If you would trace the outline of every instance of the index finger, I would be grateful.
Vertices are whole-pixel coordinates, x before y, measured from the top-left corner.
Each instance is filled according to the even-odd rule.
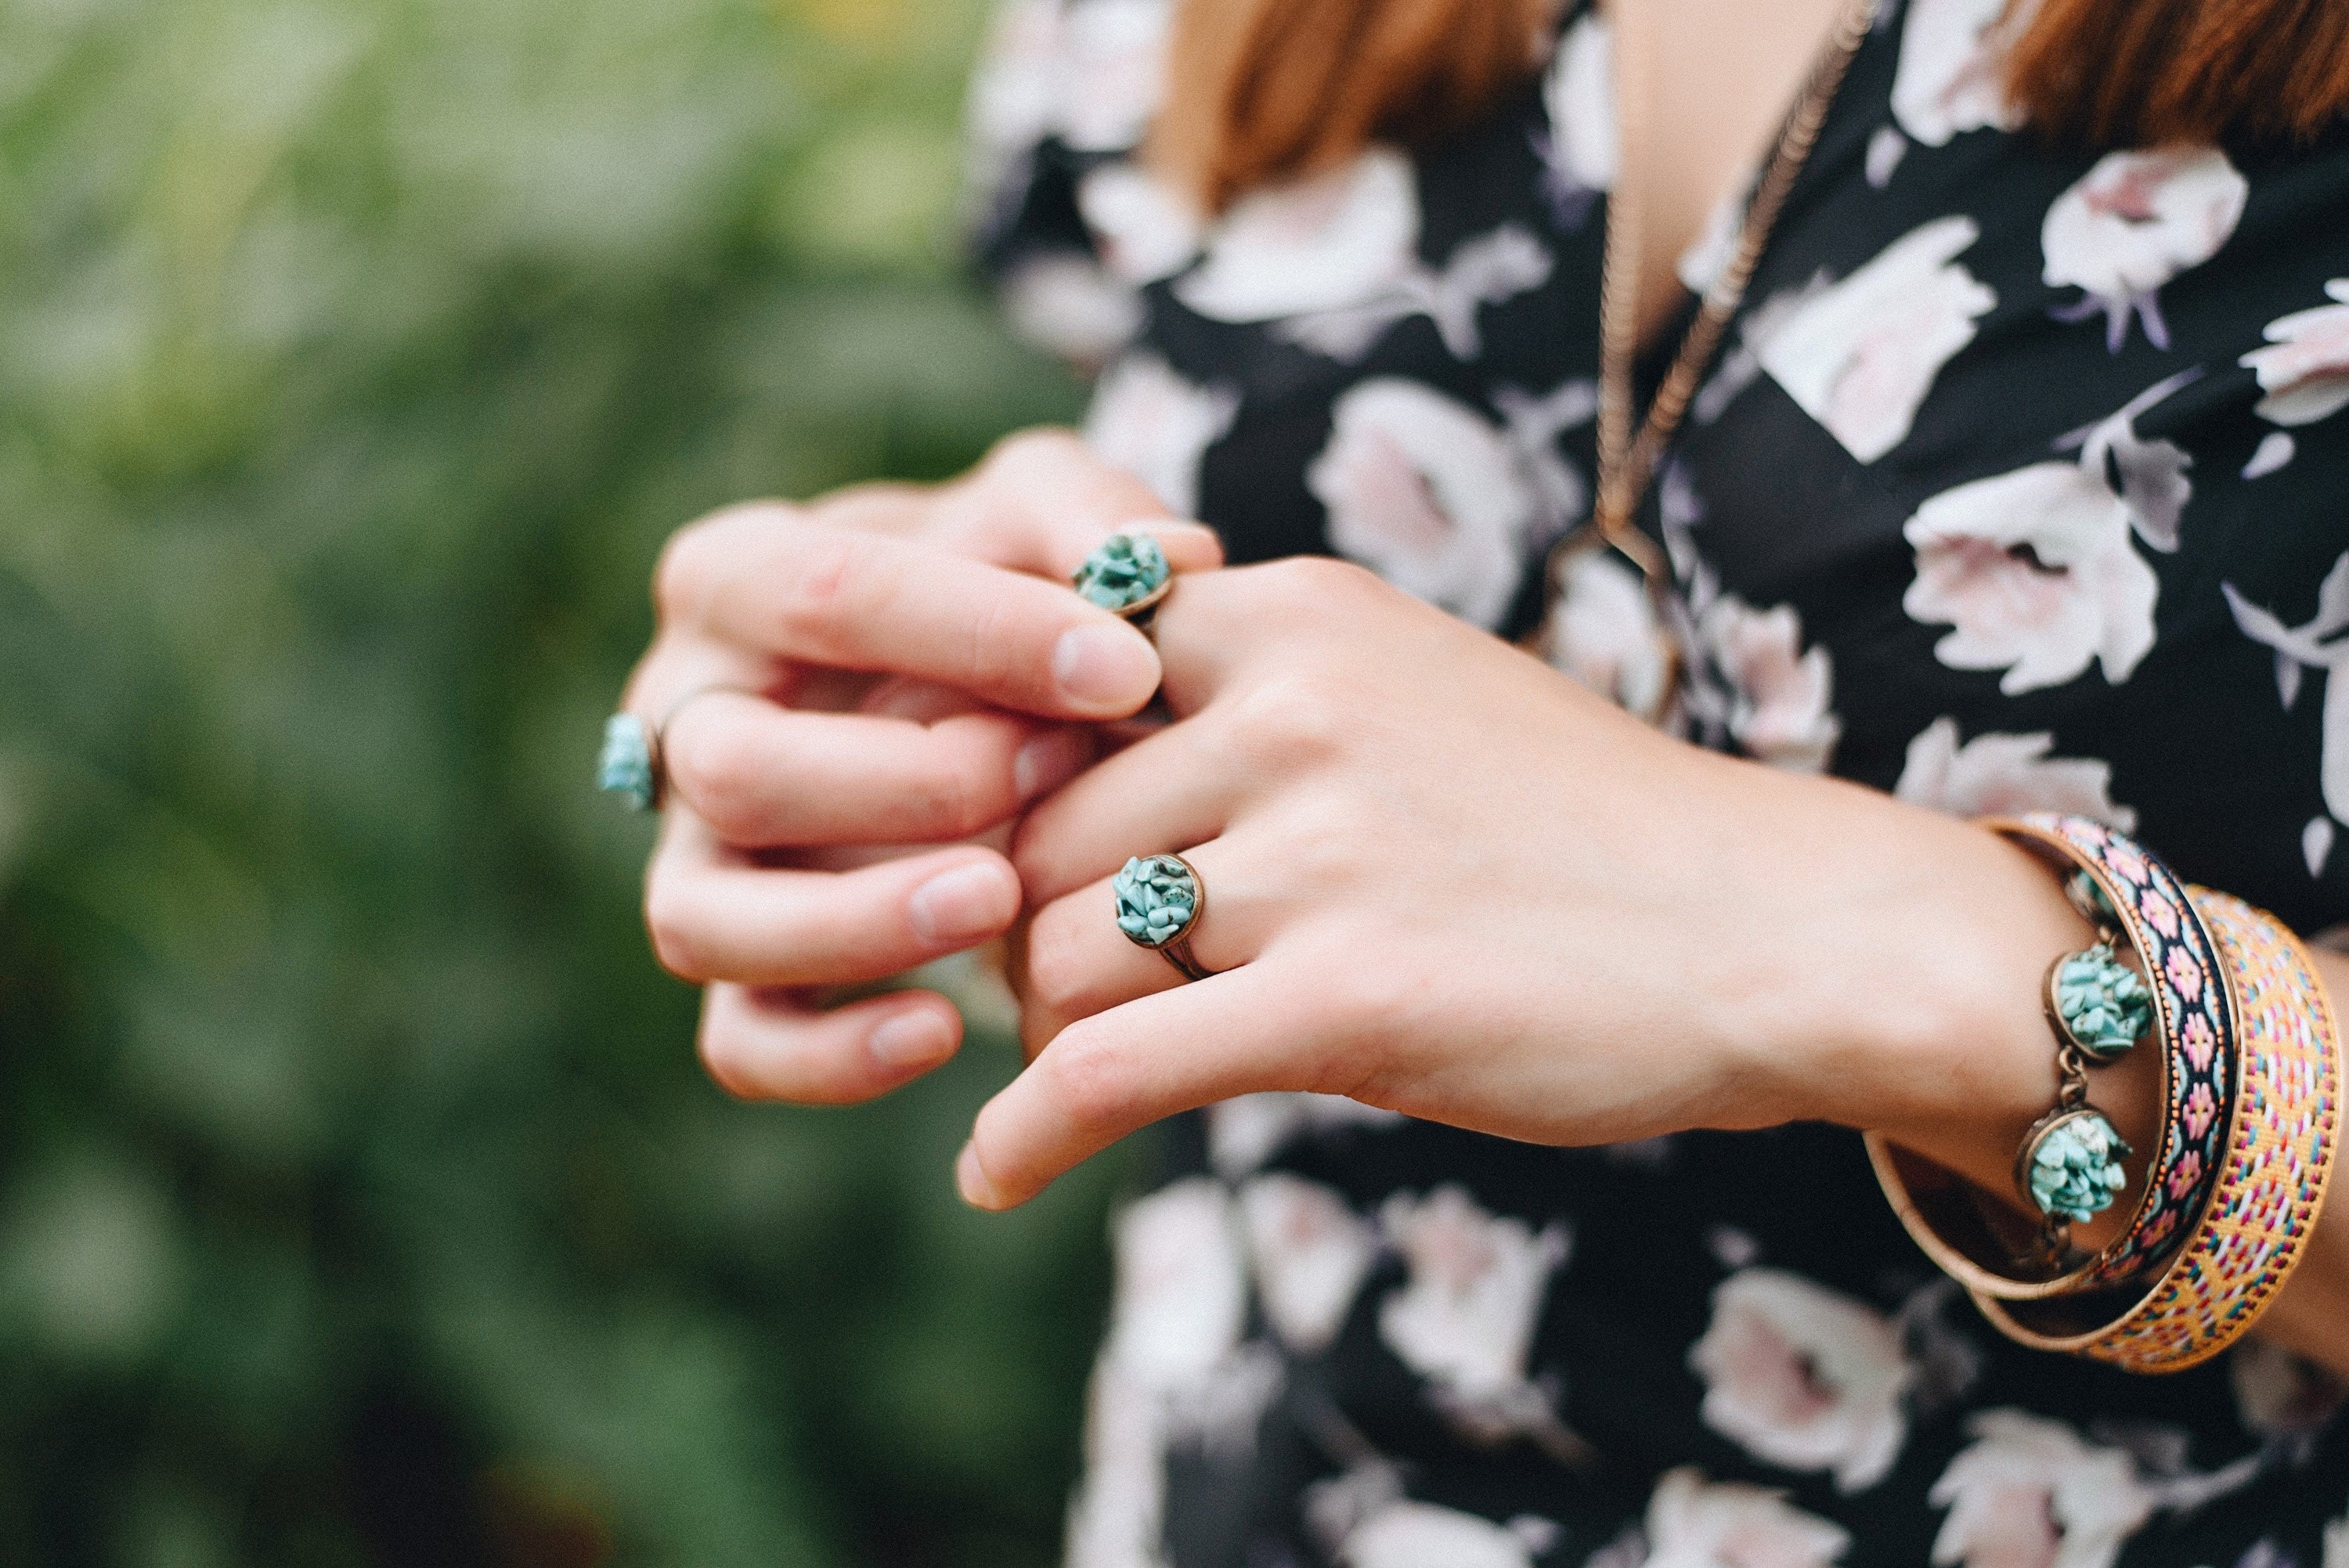
[[[980,1110],[956,1171],[964,1201],[982,1209],[1005,1210],[1029,1201],[1066,1171],[1128,1134],[1164,1117],[1241,1094],[1267,1089],[1320,1089],[1331,1046],[1327,1023],[1300,1003],[1298,976],[1276,964],[1255,962],[1125,1003],[1068,1026]]]
[[[1137,630],[1061,584],[905,541],[850,530],[802,526],[735,537],[731,557],[667,610],[717,638],[785,658],[848,669],[916,676],[962,689],[999,706],[1050,718],[1119,718],[1139,710],[1157,688],[1161,672],[1156,652]]]

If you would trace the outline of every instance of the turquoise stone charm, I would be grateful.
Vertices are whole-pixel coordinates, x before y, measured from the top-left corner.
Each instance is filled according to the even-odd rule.
[[[2142,977],[2117,958],[2108,942],[2059,959],[2047,980],[2051,1016],[2060,1033],[2098,1064],[2117,1060],[2143,1037],[2152,1024],[2152,996]]]
[[[1202,895],[1200,886],[1189,868],[1181,860],[1164,855],[1132,858],[1112,880],[1118,927],[1134,944],[1160,950],[1184,936],[1196,918]]]
[[[1140,532],[1120,532],[1108,538],[1088,556],[1072,581],[1080,595],[1102,608],[1124,615],[1135,615],[1162,599],[1172,583],[1172,567],[1156,539]]]
[[[2085,1108],[2063,1112],[2044,1122],[2025,1145],[2020,1172],[2027,1197],[2050,1220],[2085,1222],[2112,1205],[2127,1182],[2122,1162],[2132,1151],[2103,1114]]]
[[[2099,883],[2085,870],[2076,870],[2065,880],[2064,890],[2068,900],[2084,918],[2102,925],[2113,925],[2119,919]]]
[[[631,714],[618,713],[607,719],[598,769],[598,789],[622,796],[636,811],[651,811],[657,803],[657,785],[650,731],[641,719]]]

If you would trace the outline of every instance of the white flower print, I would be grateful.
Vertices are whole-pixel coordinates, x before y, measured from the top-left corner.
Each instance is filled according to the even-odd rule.
[[[1615,100],[1611,25],[1597,13],[1587,13],[1568,30],[1557,47],[1544,79],[1543,95],[1548,129],[1536,138],[1536,150],[1545,164],[1544,192],[1561,228],[1579,229],[1594,207],[1597,195],[1612,188],[1619,173],[1619,133]]]
[[[2085,292],[2078,305],[2057,313],[2061,319],[2078,320],[2101,312],[2107,321],[2107,347],[2116,353],[2125,342],[2132,314],[2142,321],[2148,341],[2160,349],[2169,347],[2169,335],[2158,304],[2160,286],[2215,255],[2234,232],[2244,208],[2250,186],[2223,153],[2213,148],[2175,147],[2109,153],[2052,204],[2043,225],[2044,279],[2052,287],[2077,286]]]
[[[1364,382],[1347,392],[1334,407],[1331,439],[1307,470],[1307,486],[1327,509],[1329,540],[1335,551],[1371,567],[1397,585],[1484,628],[1497,624],[1517,587],[1536,513],[1536,499],[1506,439],[1477,411],[1422,384],[1384,377]]]
[[[1676,258],[1675,273],[1690,293],[1702,296],[1707,294],[1733,259],[1746,211],[1749,190],[1742,186],[1716,202],[1710,211],[1705,224],[1696,239]]]
[[[1334,1095],[1272,1091],[1241,1096],[1212,1105],[1206,1111],[1209,1161],[1214,1170],[1226,1181],[1237,1181],[1259,1168],[1292,1139],[1304,1134],[1348,1127],[1383,1129],[1402,1124],[1405,1119],[1400,1113]]]
[[[1557,1538],[1556,1525],[1534,1516],[1522,1516],[1502,1526],[1475,1515],[1424,1502],[1400,1500],[1374,1511],[1344,1539],[1335,1556],[1345,1568],[1532,1568],[1535,1555]]]
[[[1503,417],[1506,439],[1519,461],[1535,493],[1537,528],[1533,546],[1542,546],[1584,520],[1589,504],[1588,488],[1578,468],[1558,449],[1558,437],[1595,418],[1598,399],[1597,383],[1589,377],[1572,377],[1539,397],[1514,386],[1496,386],[1491,394],[1494,405]]]
[[[1695,1469],[1683,1467],[1665,1473],[1651,1496],[1644,1521],[1648,1547],[1643,1568],[1824,1568],[1838,1560],[1850,1543],[1849,1534],[1838,1526],[1786,1503],[1781,1493],[1744,1484],[1708,1482]]]
[[[1311,1355],[1327,1347],[1336,1336],[1380,1247],[1374,1226],[1350,1208],[1342,1195],[1326,1185],[1281,1172],[1249,1179],[1237,1191],[1239,1212],[1262,1309],[1276,1333],[1292,1349]]]
[[[1160,104],[1164,91],[1166,36],[1170,16],[1170,0],[1070,0],[1064,15],[1057,128],[1069,148],[1081,152],[1121,152],[1137,146]]]
[[[1246,1279],[1226,1191],[1211,1179],[1191,1177],[1133,1202],[1118,1216],[1112,1235],[1116,1284],[1110,1326],[1090,1389],[1084,1480],[1070,1515],[1068,1561],[1072,1568],[1159,1568],[1166,1453],[1170,1443],[1184,1431],[1199,1436],[1203,1416],[1233,1424],[1232,1402],[1218,1390],[1262,1381],[1262,1358],[1247,1355],[1239,1341],[1246,1313]]]
[[[1272,334],[1343,363],[1358,362],[1391,326],[1423,314],[1432,320],[1449,354],[1465,362],[1483,351],[1478,312],[1541,285],[1554,266],[1550,254],[1528,231],[1512,222],[1463,242],[1439,273],[1413,259],[1385,290],[1359,304],[1305,314],[1274,325]]]
[[[1759,350],[1807,301],[1831,285],[1824,272],[1801,287],[1778,290],[1744,312],[1736,324],[1736,340],[1723,352],[1718,366],[1703,385],[1691,405],[1690,417],[1700,424],[1713,424],[1762,374]]]
[[[1860,462],[1873,462],[1904,439],[1942,366],[1976,336],[1975,322],[1996,304],[1996,294],[1953,259],[1978,241],[1980,229],[1969,216],[1952,216],[1927,223],[1905,236],[1847,277],[1812,295],[1773,333],[1757,353],[1763,367]]]
[[[2327,673],[2319,781],[2326,808],[2333,819],[2349,822],[2349,681],[2331,678],[2349,664],[2349,553],[2343,554],[2319,585],[2313,617],[2298,626],[2286,626],[2275,614],[2250,603],[2230,582],[2220,586],[2241,633],[2273,650],[2279,696],[2287,711],[2296,704],[2306,670],[2318,669]]]
[[[1750,757],[1795,772],[1822,772],[1840,735],[1840,721],[1832,711],[1831,658],[1823,645],[1803,650],[1799,616],[1790,604],[1758,611],[1730,593],[1710,601],[1697,619],[1699,643],[1729,688],[1728,733]]]
[[[1716,1289],[1711,1326],[1690,1352],[1690,1363],[1708,1385],[1701,1413],[1704,1422],[1772,1464],[1796,1470],[1831,1470],[1840,1491],[1857,1491],[1877,1483],[1890,1470],[1907,1433],[1901,1401],[1911,1377],[1894,1328],[1884,1316],[1864,1305],[1792,1274],[1767,1268],[1746,1268]]]
[[[1164,1568],[1163,1535],[1167,1434],[1163,1399],[1124,1370],[1102,1362],[1095,1367],[1089,1389],[1081,1476],[1069,1511],[1064,1553],[1065,1568]]]
[[[1102,459],[1125,469],[1142,480],[1175,513],[1185,516],[1196,514],[1200,462],[1206,449],[1228,429],[1239,404],[1238,394],[1224,387],[1193,386],[1155,356],[1138,352],[1115,362],[1098,382],[1084,426],[1084,440]]]
[[[2274,424],[2295,427],[2314,423],[2349,406],[2349,277],[2328,281],[2324,292],[2336,303],[2292,313],[2269,324],[2264,332],[2269,346],[2243,355],[2240,364],[2255,371],[2264,397],[2254,411]]]
[[[1414,173],[1409,160],[1391,148],[1375,147],[1337,170],[1243,197],[1206,235],[1205,259],[1173,285],[1178,300],[1199,315],[1231,323],[1273,322],[1275,335],[1340,361],[1358,361],[1392,325],[1418,314],[1431,316],[1450,353],[1465,360],[1481,351],[1478,312],[1537,287],[1549,277],[1553,258],[1527,230],[1511,223],[1463,242],[1439,273],[1417,256],[1421,218]]]
[[[1568,1233],[1555,1222],[1536,1233],[1521,1220],[1487,1213],[1459,1186],[1446,1185],[1421,1199],[1404,1191],[1391,1195],[1380,1210],[1381,1227],[1409,1264],[1408,1284],[1383,1302],[1378,1317],[1381,1337],[1399,1358],[1430,1382],[1430,1395],[1465,1433],[1483,1441],[1495,1441],[1514,1433],[1553,1437],[1570,1449],[1580,1445],[1557,1425],[1548,1395],[1526,1379],[1526,1363],[1547,1281],[1569,1252]]]
[[[1890,103],[1895,119],[1910,138],[1926,146],[1943,147],[1957,134],[1980,129],[2012,129],[2022,122],[2004,89],[2001,57],[2005,37],[2001,23],[2010,8],[2008,0],[1910,0]]]
[[[1081,178],[1077,186],[1077,203],[1106,270],[1125,284],[1137,287],[1177,273],[1197,253],[1201,237],[1200,222],[1184,197],[1164,181],[1131,161],[1102,163]]]
[[[1864,161],[1864,174],[1869,185],[1879,190],[1889,186],[1909,145],[1899,129],[1889,125],[1879,128],[1868,142]]]
[[[965,140],[968,161],[966,176],[968,191],[978,201],[989,201],[1053,126],[1058,90],[1061,36],[1061,0],[1004,0],[995,11],[973,75],[965,105]]]
[[[1116,1290],[1102,1360],[1133,1375],[1145,1387],[1163,1393],[1195,1387],[1237,1346],[1246,1315],[1246,1278],[1226,1189],[1210,1178],[1194,1177],[1176,1181],[1128,1205],[1114,1223]]]
[[[2344,1517],[2326,1525],[2323,1533],[2322,1568],[2349,1568],[2349,1513],[2344,1513]]]
[[[1074,150],[1120,152],[1137,146],[1163,96],[1168,0],[1006,0],[996,11],[968,94],[965,109],[968,187],[982,201],[1005,185],[1043,138],[1056,134]]]
[[[1984,733],[1961,745],[1957,720],[1946,716],[1935,720],[1911,740],[1895,793],[1902,800],[1963,818],[2051,811],[2085,816],[2128,832],[2137,823],[2135,810],[2110,799],[2111,765],[2095,758],[2050,758],[2054,739],[2051,733]]]
[[[2240,472],[2240,477],[2247,481],[2263,478],[2288,466],[2296,455],[2296,442],[2289,433],[2278,430],[2266,433]]]
[[[1902,600],[1905,611],[1918,622],[1951,624],[1955,629],[1936,645],[1936,656],[1954,669],[2002,669],[2001,690],[2010,696],[2068,682],[2098,661],[2107,682],[2125,680],[2152,646],[2158,580],[2132,545],[2132,536],[2162,552],[2176,550],[2183,510],[2191,491],[2188,456],[2171,442],[2137,437],[2133,419],[2192,377],[2189,371],[2159,383],[2088,433],[2077,462],[2048,461],[1956,487],[1925,501],[1903,530],[1917,554],[1917,575]]]
[[[1084,366],[1101,364],[1126,344],[1142,325],[1143,306],[1135,292],[1087,257],[1071,253],[1033,256],[1017,264],[1003,277],[998,292],[1009,325],[1017,335],[1050,354]]]
[[[1374,147],[1346,165],[1313,178],[1249,193],[1237,201],[1208,236],[1206,258],[1175,284],[1176,296],[1190,309],[1221,322],[1260,322],[1361,304],[1389,289],[1413,264],[1421,223],[1414,173],[1408,160],[1391,148]]]
[[[2090,1446],[2064,1424],[2013,1409],[1992,1409],[1972,1416],[1967,1426],[1977,1440],[1955,1457],[1930,1492],[1930,1501],[1950,1511],[1933,1543],[1931,1563],[1944,1568],[2110,1568],[2125,1541],[2151,1517],[2157,1500],[2123,1450]]]
[[[1656,613],[1655,603],[1639,573],[1609,552],[1574,548],[1557,565],[1559,580],[1544,635],[1544,655],[1551,665],[1634,714],[1651,715],[1663,704],[1672,666],[1671,649]]]

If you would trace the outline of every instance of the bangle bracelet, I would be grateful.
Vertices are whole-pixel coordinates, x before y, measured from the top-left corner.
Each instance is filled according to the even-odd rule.
[[[2021,1218],[1992,1205],[1962,1177],[1872,1132],[1865,1137],[1871,1162],[1903,1225],[1930,1258],[1977,1296],[2026,1302],[2109,1288],[2146,1275],[2180,1242],[2216,1180],[2235,1077],[2235,1021],[2211,941],[2175,874],[2130,839],[2086,818],[2037,814],[1983,824],[2067,872],[2066,894],[2101,931],[2098,946],[2058,958],[2049,970],[2042,998],[2058,1045],[2059,1103],[2028,1130],[2016,1161],[2017,1189],[2048,1219],[2035,1236],[2023,1233]],[[2148,1023],[2162,1053],[2162,1124],[2136,1211],[2121,1235],[2093,1256],[2070,1248],[2067,1220],[2097,1212],[2116,1195],[2113,1156],[2130,1153],[2103,1117],[2085,1104],[2086,1068],[2123,1055]],[[2111,949],[2121,939],[2136,953],[2143,975],[2122,968]]]
[[[2250,1329],[2283,1287],[2318,1220],[2338,1146],[2343,1068],[2335,1014],[2303,945],[2273,917],[2225,894],[2196,888],[2191,894],[2220,952],[2241,1026],[2240,1082],[2226,1139],[2223,1166],[2208,1206],[2157,1284],[2133,1299],[2121,1291],[2050,1302],[2003,1303],[1977,1295],[1976,1302],[2002,1333],[2033,1348],[2080,1354],[2137,1372],[2178,1372],[2222,1352]]]

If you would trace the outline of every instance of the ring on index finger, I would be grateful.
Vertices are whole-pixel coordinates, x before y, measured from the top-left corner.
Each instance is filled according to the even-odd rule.
[[[1174,573],[1163,548],[1155,537],[1137,531],[1123,531],[1108,537],[1088,555],[1071,580],[1076,591],[1085,600],[1124,618],[1146,633],[1157,609],[1174,587]]]
[[[1192,952],[1191,939],[1204,913],[1206,898],[1205,884],[1195,868],[1180,855],[1164,854],[1132,858],[1112,880],[1116,920],[1121,932],[1134,944],[1158,952],[1188,980],[1200,980],[1214,974],[1200,964]]]

